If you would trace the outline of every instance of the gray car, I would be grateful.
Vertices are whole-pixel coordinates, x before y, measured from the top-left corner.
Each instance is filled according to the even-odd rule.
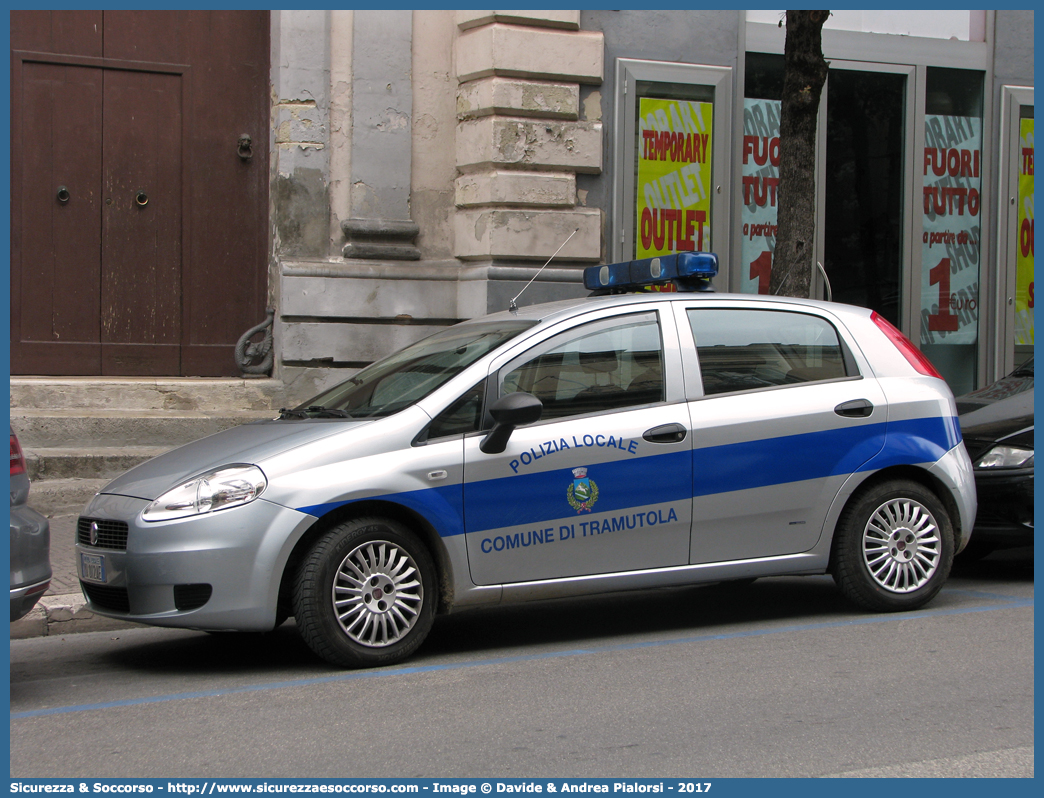
[[[615,591],[783,575],[831,573],[846,596],[871,611],[915,610],[936,595],[970,532],[976,509],[974,481],[949,389],[927,360],[889,322],[867,309],[790,298],[647,290],[649,285],[699,289],[718,264],[705,252],[586,269],[585,282],[600,296],[527,307],[465,322],[409,346],[276,419],[227,430],[143,463],[106,486],[79,519],[77,543],[81,585],[93,611],[141,623],[208,630],[270,630],[292,615],[307,645],[330,662],[351,667],[393,663],[416,651],[437,614],[479,606]]]
[[[10,430],[10,511],[11,547],[10,551],[11,621],[18,620],[28,614],[48,589],[52,575],[49,557],[50,530],[48,520],[27,505],[30,486],[25,459],[15,432]]]

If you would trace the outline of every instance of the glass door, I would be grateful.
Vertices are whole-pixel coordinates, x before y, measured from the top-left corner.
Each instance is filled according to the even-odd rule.
[[[832,61],[821,101],[817,153],[817,209],[815,261],[824,267],[815,269],[812,296],[872,308],[911,335],[912,311],[904,305],[910,292],[911,255],[907,200],[912,190],[910,120],[913,110],[910,83],[914,67]],[[735,290],[767,294],[775,245],[777,211],[779,111],[783,77],[783,57],[775,54],[748,53],[746,57],[744,123],[740,179],[741,271],[733,283]]]
[[[907,73],[846,69],[831,63],[826,94],[826,163],[823,171],[822,236],[822,259],[834,301],[872,308],[900,328],[905,325],[902,312],[904,251],[904,192],[906,172]]]

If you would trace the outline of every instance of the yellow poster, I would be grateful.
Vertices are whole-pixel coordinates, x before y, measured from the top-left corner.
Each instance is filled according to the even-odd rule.
[[[680,251],[710,251],[711,166],[713,115],[713,103],[647,98],[639,98],[636,204],[636,258],[640,259]]]
[[[1015,344],[1020,345],[1034,345],[1034,339],[1034,119],[1020,119],[1019,183],[1017,265],[1015,308]]]

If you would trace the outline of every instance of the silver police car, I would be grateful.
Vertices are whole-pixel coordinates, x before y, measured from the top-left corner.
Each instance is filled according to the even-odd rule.
[[[831,573],[846,597],[872,611],[914,610],[934,597],[947,577],[954,554],[967,544],[976,510],[975,486],[950,390],[928,361],[889,322],[867,309],[798,299],[703,293],[718,261],[709,252],[684,254],[585,269],[590,298],[531,306],[462,323],[409,346],[280,417],[220,432],[140,465],[103,488],[78,521],[79,578],[92,611],[141,623],[206,630],[266,631],[293,616],[304,640],[320,657],[343,667],[373,666],[400,661],[419,648],[437,613],[510,602],[766,576]]]

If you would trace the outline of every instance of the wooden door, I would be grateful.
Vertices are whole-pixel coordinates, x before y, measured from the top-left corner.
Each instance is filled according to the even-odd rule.
[[[13,102],[12,203],[12,374],[34,373],[72,375],[102,374],[99,322],[101,287],[101,146],[102,70],[87,67],[27,62],[16,73],[13,88],[22,102]]]
[[[182,276],[181,75],[106,69],[104,85],[104,118],[102,142],[103,176],[101,190],[102,269],[100,315],[103,374],[140,375],[180,374]]]
[[[235,376],[233,349],[240,334],[264,318],[268,242],[268,12],[34,12],[12,13],[12,374]],[[241,158],[237,145],[241,134],[252,136],[250,159]]]

